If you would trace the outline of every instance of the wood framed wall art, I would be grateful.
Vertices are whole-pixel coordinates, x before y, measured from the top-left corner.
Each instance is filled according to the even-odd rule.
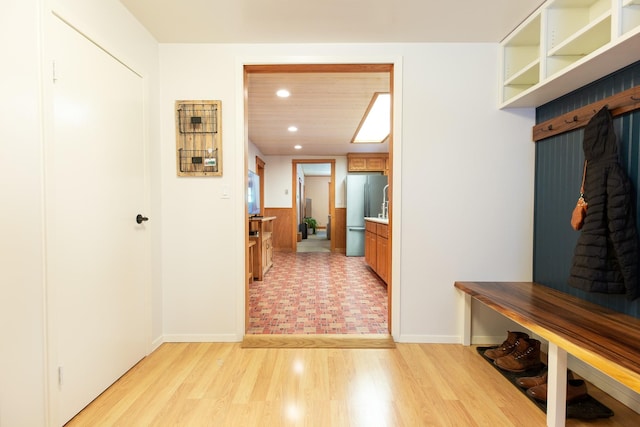
[[[222,176],[222,141],[221,118],[221,100],[180,100],[175,102],[176,126],[176,148],[177,176]]]

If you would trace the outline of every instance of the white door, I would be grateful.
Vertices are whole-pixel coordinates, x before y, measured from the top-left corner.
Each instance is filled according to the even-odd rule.
[[[52,336],[59,373],[58,420],[62,425],[146,355],[150,320],[148,300],[150,278],[149,265],[149,243],[146,229],[150,223],[136,223],[137,213],[144,214],[147,206],[143,132],[143,79],[70,27],[54,17],[52,49],[55,67],[53,91],[54,106],[53,141],[46,146],[46,163],[47,285],[50,293]]]

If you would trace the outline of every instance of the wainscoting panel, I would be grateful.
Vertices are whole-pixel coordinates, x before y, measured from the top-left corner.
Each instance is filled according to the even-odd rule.
[[[277,220],[274,220],[272,240],[273,238],[273,246],[275,251],[286,252],[291,252],[294,250],[292,246],[293,233],[292,222],[293,208],[267,208],[266,206],[264,216],[275,216]]]

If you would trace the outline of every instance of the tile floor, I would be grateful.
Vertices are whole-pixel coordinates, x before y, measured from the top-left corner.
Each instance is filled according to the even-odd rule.
[[[388,334],[387,286],[366,265],[363,257],[347,257],[342,253],[319,252],[300,252],[296,253],[274,252],[274,264],[262,281],[254,281],[250,286],[249,296],[250,302],[249,325],[248,334]]]

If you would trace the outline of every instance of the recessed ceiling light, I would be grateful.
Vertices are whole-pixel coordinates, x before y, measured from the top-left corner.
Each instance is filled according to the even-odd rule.
[[[276,93],[278,97],[285,98],[290,96],[290,92],[288,90],[284,89],[281,89],[276,92]]]
[[[294,132],[298,131],[298,128],[295,126],[289,126],[288,129],[289,132]]]
[[[299,150],[303,147],[300,145],[296,145],[295,144],[294,149]]]

